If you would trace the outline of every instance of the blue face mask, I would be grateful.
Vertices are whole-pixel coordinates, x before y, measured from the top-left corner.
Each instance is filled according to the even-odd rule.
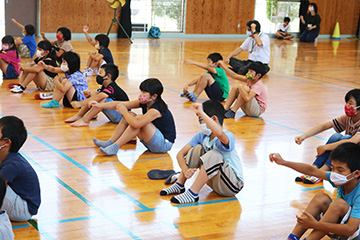
[[[208,128],[207,127],[206,123],[203,123],[199,125],[199,127],[202,133],[203,133],[208,136],[210,136],[212,132],[212,130]]]

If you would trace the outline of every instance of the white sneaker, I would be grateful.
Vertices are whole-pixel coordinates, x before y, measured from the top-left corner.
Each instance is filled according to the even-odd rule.
[[[82,72],[85,77],[91,77],[92,75],[93,70],[90,68],[85,69],[83,72]]]
[[[20,93],[24,92],[24,90],[20,85],[16,85],[11,89],[10,90],[11,92],[16,93]]]
[[[93,71],[91,68],[91,71],[96,75],[100,74],[99,73],[99,68],[97,67],[95,67]]]

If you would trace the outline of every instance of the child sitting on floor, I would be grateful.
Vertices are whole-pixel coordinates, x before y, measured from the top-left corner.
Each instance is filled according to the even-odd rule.
[[[99,70],[102,65],[107,63],[112,64],[114,63],[112,54],[109,48],[108,48],[110,41],[109,37],[107,35],[103,34],[99,34],[95,36],[95,40],[94,42],[88,33],[88,26],[84,26],[83,30],[85,34],[86,38],[90,44],[94,46],[98,51],[99,52],[96,52],[92,51],[88,53],[89,57],[85,70],[83,72],[84,76],[87,77],[92,76],[93,73],[97,75],[99,72]]]
[[[201,63],[186,59],[183,63],[194,65],[206,70],[208,71],[204,73],[199,77],[193,80],[184,86],[183,90],[183,94],[181,94],[181,97],[186,97],[191,101],[195,102],[201,93],[205,90],[207,96],[211,99],[215,99],[221,102],[225,100],[228,96],[229,92],[229,83],[226,75],[223,69],[219,68],[219,62],[223,59],[220,53],[214,53],[208,54],[207,60],[207,64]],[[195,85],[193,92],[188,91],[188,87]]]
[[[2,46],[0,54],[0,68],[3,73],[3,79],[16,79],[20,76],[19,63],[21,62],[16,45],[15,44],[14,39],[11,35],[7,35],[2,38]]]
[[[35,32],[35,28],[33,25],[29,24],[25,26],[24,26],[18,22],[14,19],[10,20],[14,23],[21,29],[24,36],[25,37],[21,38],[20,37],[15,39],[15,43],[19,51],[19,56],[22,58],[32,58],[34,55],[36,51],[36,45]]]
[[[69,124],[74,127],[87,126],[90,124],[90,120],[97,115],[101,111],[97,108],[93,108],[90,106],[99,103],[104,103],[118,101],[130,101],[127,95],[115,82],[119,74],[118,67],[113,64],[106,64],[101,66],[99,74],[96,78],[96,81],[101,87],[98,92],[86,100],[78,103],[81,107],[80,111],[73,116],[65,120],[65,122],[73,124]],[[117,124],[121,121],[122,117],[120,113],[115,110],[107,109],[103,109],[102,111],[110,121]]]
[[[69,41],[71,40],[71,32],[68,28],[64,27],[60,27],[57,31],[56,38],[58,39],[53,42],[50,42],[56,47],[56,51],[57,61],[60,65],[62,62],[62,57],[65,52],[73,52],[74,50],[72,46]],[[48,40],[45,36],[44,32],[43,34],[42,32],[41,35],[44,40]]]
[[[241,161],[235,149],[235,139],[232,133],[223,130],[222,126],[224,117],[224,109],[221,103],[215,100],[209,100],[201,104],[193,104],[194,111],[198,118],[200,125],[200,130],[180,151],[177,155],[178,162],[182,170],[176,182],[171,186],[161,191],[159,195],[181,194],[171,198],[171,202],[180,204],[196,202],[200,199],[198,195],[202,187],[206,184],[210,186],[216,193],[222,196],[233,196],[240,192],[244,184],[242,166]],[[201,169],[193,185],[185,192],[185,182],[193,176],[197,169]]]
[[[288,32],[290,28],[290,19],[289,17],[285,17],[282,24],[279,24],[277,31],[275,34],[278,39],[282,39],[287,40],[294,38],[294,35],[289,34]]]
[[[74,108],[71,103],[75,101],[82,101],[86,99],[84,95],[84,91],[88,89],[88,84],[86,79],[80,71],[80,59],[79,55],[73,52],[65,52],[63,56],[61,67],[54,67],[50,65],[45,64],[44,62],[40,61],[38,65],[43,68],[51,72],[58,73],[65,73],[65,78],[57,76],[54,79],[55,85],[55,89],[54,96],[52,100],[48,102],[43,104],[42,107],[47,108],[55,108],[59,107],[59,102],[62,98],[64,107]]]

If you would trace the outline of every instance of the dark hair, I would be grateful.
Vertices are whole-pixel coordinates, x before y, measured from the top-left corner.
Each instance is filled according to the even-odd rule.
[[[246,26],[250,28],[251,26],[251,24],[255,23],[256,25],[256,29],[255,27],[256,32],[260,32],[261,28],[261,27],[260,23],[256,20],[251,20],[247,22],[246,25]]]
[[[106,75],[109,74],[111,75],[111,79],[114,83],[115,82],[119,75],[119,71],[117,66],[111,63],[107,64],[105,64],[101,66],[105,71]]]
[[[10,152],[18,152],[19,150],[22,146],[27,138],[27,131],[22,120],[15,116],[6,116],[0,119],[0,126],[1,130],[2,138],[7,138],[11,140]]]
[[[2,38],[2,43],[8,44],[10,45],[12,44],[13,46],[7,50],[6,51],[12,50],[16,50],[17,58],[19,57],[18,54],[18,50],[15,44],[14,38],[11,35],[7,35]]]
[[[347,93],[345,96],[345,102],[348,102],[352,96],[354,98],[356,102],[356,106],[360,106],[360,89],[353,89],[348,92]]]
[[[74,52],[68,51],[70,52],[65,52],[62,56],[63,59],[68,63],[69,73],[71,74],[75,73],[75,72],[80,70],[80,58],[78,54]]]
[[[3,202],[6,192],[6,183],[3,177],[0,174],[0,206],[2,206]]]
[[[31,36],[35,34],[35,27],[33,25],[29,24],[25,26],[26,35]]]
[[[264,64],[258,61],[254,62],[251,62],[249,66],[249,70],[250,69],[256,72],[256,74],[261,74],[260,78],[259,79],[263,78],[262,77],[266,72],[266,70]]]
[[[315,13],[317,14],[318,12],[318,8],[316,3],[309,3],[309,6],[313,6],[314,8]]]
[[[211,117],[215,115],[218,119],[219,122],[221,126],[223,125],[223,121],[225,112],[225,110],[222,104],[218,101],[214,99],[213,99],[205,101],[202,105],[203,107],[203,111],[210,117]]]
[[[99,34],[95,36],[95,41],[96,39],[99,43],[100,47],[102,47],[107,48],[109,45],[110,40],[108,36],[104,34]]]
[[[213,63],[215,63],[219,61],[219,60],[223,60],[223,58],[221,54],[217,52],[216,52],[209,54],[207,57],[207,59],[211,59]]]
[[[345,142],[336,147],[331,153],[329,158],[333,161],[339,161],[343,163],[346,163],[350,170],[353,172],[357,170],[360,170],[360,146],[357,144],[349,142]]]
[[[58,30],[57,28],[57,32],[59,32],[59,30],[62,34],[65,41],[66,39],[66,41],[71,40],[71,32],[68,28],[64,27],[60,27]]]
[[[151,96],[155,94],[157,94],[157,98],[154,102],[158,102],[160,107],[160,111],[163,111],[167,109],[168,108],[165,102],[162,100],[161,95],[163,92],[163,86],[159,79],[155,78],[149,78],[145,80],[140,84],[139,89],[142,91],[150,93]]]
[[[285,22],[289,23],[291,21],[289,17],[285,17],[284,19],[284,23]]]
[[[51,42],[47,40],[43,40],[41,41],[37,44],[38,48],[42,49],[46,51],[49,51],[49,55],[48,53],[47,58],[52,58],[50,59],[56,60],[56,55],[55,48],[51,43]]]

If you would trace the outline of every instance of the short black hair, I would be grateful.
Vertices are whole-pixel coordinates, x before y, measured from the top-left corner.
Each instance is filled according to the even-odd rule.
[[[335,161],[339,161],[343,163],[346,163],[350,170],[353,172],[357,170],[360,170],[360,146],[357,144],[349,142],[345,142],[336,147],[331,153],[330,156],[330,160]]]
[[[345,96],[345,102],[348,102],[352,96],[356,101],[356,106],[360,106],[360,89],[353,89],[348,92],[347,93]]]
[[[119,75],[119,71],[117,66],[111,63],[107,64],[105,64],[101,66],[105,71],[106,75],[109,74],[111,75],[111,79],[114,83],[115,82]]]
[[[26,35],[31,36],[35,34],[35,27],[33,25],[29,24],[25,26]]]
[[[215,63],[219,61],[219,60],[223,60],[223,58],[221,54],[217,52],[216,52],[209,54],[207,57],[207,59],[211,59],[213,63]]]
[[[68,63],[69,73],[71,74],[75,73],[75,72],[80,70],[80,58],[78,54],[74,52],[68,51],[70,52],[65,52],[62,56],[63,59]]]
[[[0,174],[0,206],[2,206],[3,202],[6,192],[6,183],[3,177]]]
[[[43,50],[48,51],[49,51],[49,53],[47,57],[51,57],[49,58],[56,60],[56,54],[54,46],[52,45],[50,41],[47,40],[43,40],[39,42],[37,46],[39,46],[37,47]]]
[[[210,117],[214,116],[215,115],[218,119],[219,122],[221,126],[223,125],[223,121],[225,113],[225,110],[222,104],[218,101],[214,99],[211,99],[206,101],[202,104],[203,108],[203,111]]]
[[[109,37],[107,35],[103,34],[99,34],[95,36],[95,41],[96,39],[99,43],[100,47],[108,48],[110,41]]]
[[[250,28],[251,24],[254,24],[252,23],[256,24],[256,29],[255,27],[256,32],[260,32],[261,28],[261,27],[260,23],[256,20],[251,20],[247,22],[246,25],[246,26]]]
[[[263,77],[263,76],[266,72],[266,70],[264,64],[258,61],[254,62],[251,62],[250,66],[249,64],[249,69],[250,69],[256,72],[256,74],[261,74],[261,77],[259,79]]]
[[[285,22],[289,23],[291,21],[289,17],[285,17],[284,19],[284,23]]]
[[[156,78],[150,78],[146,79],[140,84],[139,89],[142,91],[147,92],[152,96],[156,94],[157,94],[157,100],[156,98],[155,102],[158,102],[160,111],[164,111],[164,110],[168,109],[168,107],[161,97],[162,94],[164,89],[162,84],[160,80]]]
[[[318,13],[318,8],[316,3],[309,3],[309,7],[310,5],[314,7],[315,14],[316,13]]]
[[[9,151],[10,152],[14,152],[14,153],[18,152],[26,140],[27,138],[27,131],[22,120],[15,116],[6,116],[0,119],[0,126],[1,130],[2,138],[7,138],[11,140],[11,145]]]
[[[59,27],[61,28],[57,29],[57,32],[61,32],[63,36],[64,40],[69,41],[67,40],[71,40],[71,33],[70,29],[69,29],[65,27]]]

